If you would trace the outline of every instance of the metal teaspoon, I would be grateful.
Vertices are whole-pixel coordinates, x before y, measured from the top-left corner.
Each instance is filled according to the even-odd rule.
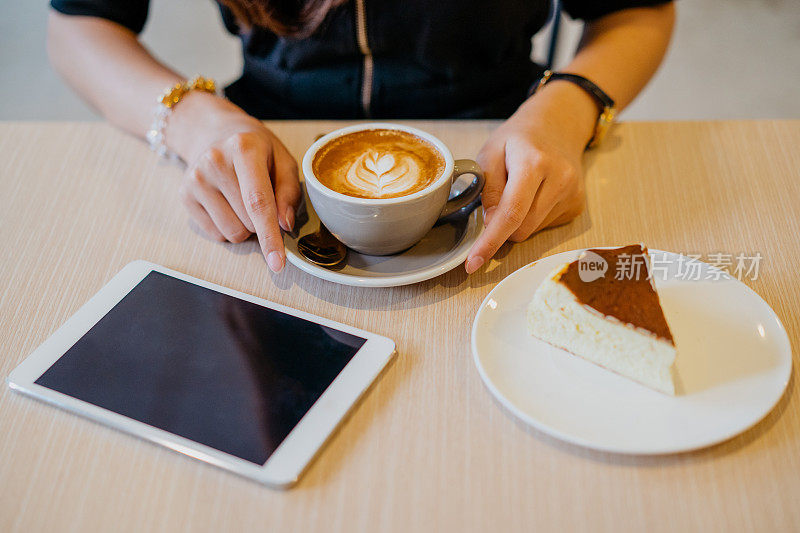
[[[324,225],[320,223],[319,229],[315,232],[305,235],[298,240],[297,246],[298,250],[306,259],[315,264],[326,267],[332,267],[341,263],[346,257],[347,253],[347,249],[344,244],[334,237]]]
[[[308,234],[298,240],[298,251],[307,259],[313,263],[321,266],[332,267],[341,263],[345,258],[347,254],[347,249],[344,244],[334,237],[324,225],[320,222],[319,228],[316,232]],[[323,132],[314,137],[315,142],[325,135]]]

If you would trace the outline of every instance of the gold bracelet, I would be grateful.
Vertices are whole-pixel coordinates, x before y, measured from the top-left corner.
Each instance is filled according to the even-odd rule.
[[[153,121],[146,135],[148,143],[151,149],[163,157],[175,158],[175,154],[170,153],[167,148],[164,135],[167,119],[173,109],[183,98],[189,92],[195,90],[217,94],[216,83],[212,78],[197,75],[192,78],[178,83],[165,89],[158,98]]]
[[[211,93],[216,93],[216,84],[214,80],[210,78],[206,78],[197,74],[192,79],[183,81],[165,89],[159,98],[158,103],[168,108],[172,108],[189,92],[193,90],[199,90]]]

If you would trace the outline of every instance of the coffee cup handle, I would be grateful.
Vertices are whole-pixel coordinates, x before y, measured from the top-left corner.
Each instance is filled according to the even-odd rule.
[[[454,161],[454,169],[451,181],[452,185],[462,174],[472,174],[476,177],[471,184],[454,198],[448,200],[439,218],[440,221],[444,218],[448,217],[464,209],[471,211],[477,206],[476,200],[479,198],[485,183],[484,173],[477,163],[471,160],[464,159]]]

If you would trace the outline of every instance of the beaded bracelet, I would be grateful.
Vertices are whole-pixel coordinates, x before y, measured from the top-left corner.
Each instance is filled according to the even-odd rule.
[[[151,149],[160,156],[171,159],[177,159],[177,155],[168,150],[165,139],[165,131],[167,119],[175,106],[179,103],[186,94],[193,90],[199,90],[216,94],[216,82],[212,79],[198,75],[190,79],[166,88],[158,98],[152,124],[146,134],[146,138]]]

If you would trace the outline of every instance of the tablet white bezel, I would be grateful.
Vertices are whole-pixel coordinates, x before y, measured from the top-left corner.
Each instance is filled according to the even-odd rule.
[[[7,378],[8,385],[15,390],[104,424],[270,486],[286,488],[293,484],[356,402],[375,380],[395,355],[395,343],[390,339],[192,277],[152,263],[140,260],[128,264],[26,359]],[[89,403],[33,383],[101,319],[152,270],[181,280],[363,338],[367,341],[323,393],[263,465],[256,464]]]

